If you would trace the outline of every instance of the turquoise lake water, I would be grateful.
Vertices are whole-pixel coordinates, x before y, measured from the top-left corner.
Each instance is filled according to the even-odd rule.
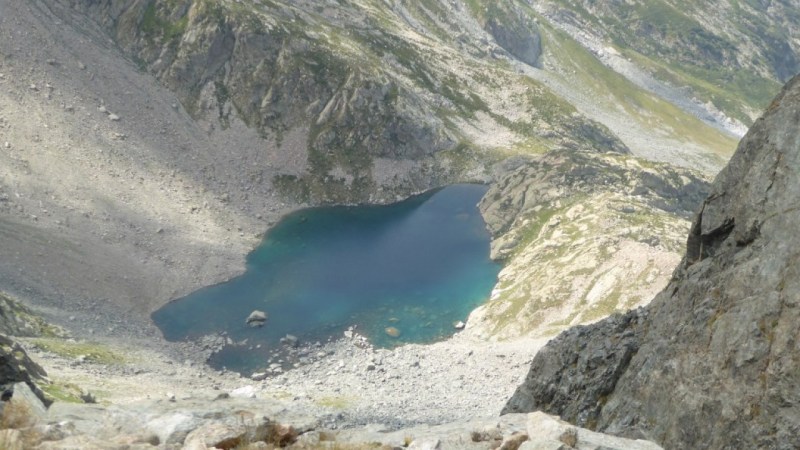
[[[353,325],[376,346],[390,347],[409,342],[426,343],[453,335],[455,322],[465,320],[472,309],[486,301],[496,281],[500,266],[489,259],[490,236],[476,205],[488,188],[478,185],[454,185],[391,205],[382,206],[326,207],[305,209],[288,215],[269,231],[261,245],[248,256],[246,273],[225,283],[205,288],[173,302],[153,313],[152,318],[168,340],[180,340],[225,332],[234,341],[248,340],[246,344],[229,346],[209,359],[209,364],[246,373],[265,367],[268,354],[280,346],[279,339],[290,333],[305,343],[341,337],[344,330]],[[252,329],[245,324],[246,317],[255,309],[265,311],[269,317],[264,327]],[[394,327],[401,332],[397,338],[386,335],[386,327]]]

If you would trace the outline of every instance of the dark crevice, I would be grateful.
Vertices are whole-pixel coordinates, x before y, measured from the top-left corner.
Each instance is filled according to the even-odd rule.
[[[701,245],[699,251],[699,255],[701,260],[714,255],[716,251],[727,238],[733,230],[735,222],[733,218],[726,218],[722,225],[708,233],[700,235],[700,239]]]
[[[726,218],[721,225],[707,233],[702,233],[702,226],[703,214],[702,210],[698,217],[693,224],[687,242],[686,262],[688,266],[714,255],[717,250],[733,231],[735,224],[735,219],[731,217]],[[753,241],[758,235],[758,224],[754,222],[755,231],[752,233],[748,232],[744,234],[742,239],[743,245]]]

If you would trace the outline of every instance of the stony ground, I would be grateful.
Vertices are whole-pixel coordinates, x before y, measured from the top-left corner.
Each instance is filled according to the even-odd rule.
[[[289,370],[271,373],[264,379],[215,370],[191,360],[179,361],[152,346],[117,340],[82,348],[80,339],[54,350],[47,338],[28,338],[24,342],[32,357],[44,367],[57,385],[76,386],[93,394],[100,403],[123,405],[146,401],[186,400],[211,397],[223,392],[234,392],[280,403],[290,410],[304,411],[308,416],[322,418],[324,426],[335,429],[378,423],[393,429],[419,424],[436,424],[468,419],[496,417],[507,399],[526,374],[529,361],[546,340],[523,339],[499,343],[478,342],[464,334],[432,345],[406,345],[390,350],[373,348],[356,332],[323,346],[301,346],[297,351],[307,354],[306,363]],[[190,354],[192,346],[169,345]],[[113,357],[95,358],[108,353]]]

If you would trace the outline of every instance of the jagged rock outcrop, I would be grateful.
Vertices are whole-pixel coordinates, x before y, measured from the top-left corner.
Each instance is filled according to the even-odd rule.
[[[800,321],[800,243],[796,234],[800,213],[800,77],[793,78],[746,135],[727,167],[720,173],[694,221],[683,260],[669,285],[647,308],[560,335],[535,358],[527,378],[504,408],[505,413],[540,409],[580,425],[615,434],[649,437],[668,448],[759,448],[792,449],[800,447],[800,368],[798,364],[798,325]]]
[[[624,192],[632,200],[640,200],[652,208],[688,217],[707,192],[709,184],[695,172],[618,155],[598,155],[558,150],[540,156],[515,158],[503,162],[498,169],[498,180],[482,201],[480,206],[490,232],[496,236],[508,231],[514,222],[522,219],[526,212],[536,206],[557,200],[604,191]]]

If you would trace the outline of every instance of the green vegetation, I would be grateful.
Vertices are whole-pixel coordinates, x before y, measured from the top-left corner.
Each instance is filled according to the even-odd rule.
[[[599,301],[583,311],[581,314],[581,322],[591,322],[609,316],[615,312],[624,310],[624,306],[621,302],[622,290],[618,284],[611,292],[607,294]]]
[[[63,336],[64,332],[61,328],[51,324],[41,317],[37,315],[14,298],[4,293],[0,293],[0,332],[11,334],[18,336],[32,336],[55,337]]]
[[[84,403],[81,398],[82,392],[80,387],[71,383],[50,382],[52,383],[47,383],[40,386],[45,395],[51,399],[56,401],[60,401],[70,403]]]
[[[503,2],[499,2],[491,0],[466,0],[466,4],[475,17],[477,17],[482,23],[490,20],[507,21],[513,20],[513,18],[509,16],[509,10],[508,5]]]
[[[80,342],[55,338],[40,338],[32,341],[34,345],[44,351],[58,355],[67,358],[78,358],[82,357],[88,362],[110,365],[122,364],[126,362],[126,358],[110,349],[106,346],[98,343]]]
[[[624,49],[622,53],[640,65],[650,70],[656,78],[663,80],[674,86],[691,86],[698,98],[711,102],[720,110],[746,124],[752,123],[751,112],[763,110],[780,89],[781,84],[777,82],[744,70],[726,70],[718,67],[713,69],[663,62],[653,58],[647,57],[633,50]]]
[[[330,396],[328,397],[323,397],[316,400],[316,403],[320,406],[333,409],[346,409],[348,405],[352,402],[351,398],[340,396]]]
[[[732,1],[731,10],[726,12],[728,25],[732,30],[716,29],[695,18],[707,15],[713,6],[709,3],[688,2],[679,0],[650,0],[643,2],[626,3],[622,2],[588,11],[578,2],[570,0],[555,0],[591,25],[608,33],[615,46],[625,56],[651,71],[655,77],[678,87],[688,86],[697,98],[705,102],[711,102],[722,111],[748,125],[752,123],[754,113],[761,111],[778,91],[781,83],[767,74],[771,71],[780,78],[781,60],[789,50],[777,44],[784,41],[788,32],[766,19],[761,3]],[[749,62],[741,59],[741,39],[752,40],[753,61]]]
[[[674,138],[681,141],[698,143],[724,157],[729,156],[735,148],[737,140],[706,124],[672,104],[652,94],[641,89],[604,65],[585,49],[563,32],[542,24],[541,29],[546,32],[542,35],[546,45],[550,46],[555,56],[569,69],[574,70],[581,83],[592,87],[593,91],[606,94],[597,98],[597,102],[605,102],[609,108],[622,107],[633,117],[649,128],[670,130]]]
[[[281,196],[287,198],[291,199],[299,203],[306,203],[309,199],[309,187],[305,180],[295,175],[283,174],[278,174],[272,180],[272,185]]]
[[[165,42],[170,42],[183,35],[188,24],[188,16],[185,15],[177,20],[172,20],[160,16],[155,2],[151,2],[145,10],[140,27],[141,31],[150,38],[161,37]],[[167,2],[168,5],[175,2]]]

